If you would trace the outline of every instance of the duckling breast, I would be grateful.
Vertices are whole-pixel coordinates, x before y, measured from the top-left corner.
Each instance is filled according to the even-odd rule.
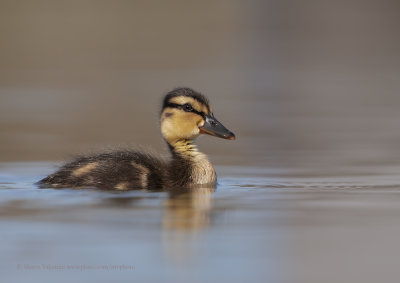
[[[199,155],[194,158],[184,158],[180,156],[175,156],[171,163],[169,167],[167,179],[168,179],[168,187],[189,187],[201,185],[216,186],[217,176],[214,168],[205,155]]]

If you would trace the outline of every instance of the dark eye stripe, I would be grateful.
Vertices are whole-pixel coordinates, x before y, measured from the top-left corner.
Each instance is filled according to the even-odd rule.
[[[175,108],[182,110],[184,110],[185,112],[184,105],[182,105],[174,103],[168,103],[167,102],[166,107]],[[203,112],[198,111],[193,108],[191,108],[193,109],[189,111],[185,110],[188,112],[191,112],[196,114],[199,115],[204,118],[207,115]]]

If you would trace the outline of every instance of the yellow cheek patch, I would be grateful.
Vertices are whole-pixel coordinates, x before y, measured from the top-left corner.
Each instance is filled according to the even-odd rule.
[[[203,117],[195,113],[182,111],[184,110],[171,107],[166,107],[163,111],[161,117],[161,131],[163,136],[167,141],[171,142],[175,140],[182,139],[193,139],[197,137],[200,133],[199,128],[204,125]],[[175,97],[168,102],[182,105],[186,103],[197,103],[197,107],[198,105],[202,105],[202,109],[206,111],[207,107],[201,104],[191,98],[183,97],[187,99],[183,100],[182,101],[182,97]],[[194,108],[196,106],[192,105]]]
[[[196,117],[192,117],[196,114],[191,114],[193,115],[184,115],[188,117],[182,117],[174,121],[175,126],[179,135],[183,137],[192,135],[192,134],[197,127]]]

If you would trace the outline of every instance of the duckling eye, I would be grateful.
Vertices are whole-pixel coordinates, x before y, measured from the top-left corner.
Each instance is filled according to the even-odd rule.
[[[183,108],[185,112],[188,112],[193,111],[193,108],[191,104],[189,103],[187,103],[183,105]]]

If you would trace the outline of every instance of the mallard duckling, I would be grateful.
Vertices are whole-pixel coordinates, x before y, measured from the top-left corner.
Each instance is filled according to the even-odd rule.
[[[169,161],[144,152],[134,151],[115,151],[89,156],[82,156],[71,162],[64,165],[56,172],[39,181],[38,184],[43,187],[96,187],[102,189],[127,190],[134,189],[156,189],[181,188],[199,186],[215,186],[217,178],[215,170],[205,154],[201,153],[193,142],[201,134],[206,134],[234,141],[235,135],[227,129],[214,117],[212,109],[206,97],[190,88],[177,88],[167,93],[164,99],[161,112],[161,133],[169,148],[172,156]]]

